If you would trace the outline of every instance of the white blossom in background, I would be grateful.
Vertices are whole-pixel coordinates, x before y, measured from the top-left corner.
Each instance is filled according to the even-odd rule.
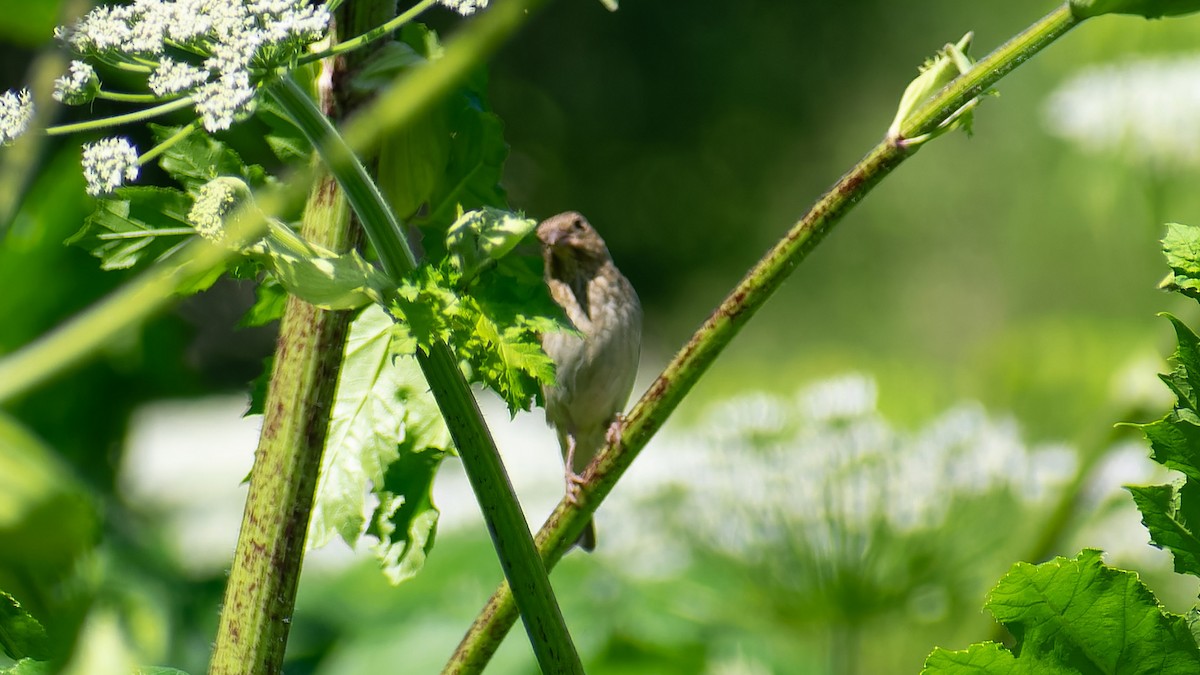
[[[1044,123],[1051,133],[1075,143],[1090,152],[1123,152],[1135,159],[1161,164],[1186,166],[1200,163],[1200,55],[1182,58],[1147,59],[1088,68],[1059,87],[1048,99],[1043,110]]]
[[[34,108],[31,95],[29,89],[22,89],[18,91],[8,91],[0,95],[0,145],[9,143],[26,131],[33,116]]]
[[[440,0],[441,4],[455,11],[464,16],[470,15],[479,10],[486,8],[489,0]]]
[[[83,145],[83,157],[82,164],[87,185],[86,190],[89,195],[98,196],[110,193],[125,182],[135,180],[138,175],[138,154],[135,147],[126,139],[114,137]]]
[[[838,569],[859,565],[879,553],[878,533],[886,532],[893,542],[915,533],[932,532],[954,518],[951,510],[957,501],[1003,491],[1032,508],[1075,474],[1075,452],[1061,445],[1026,446],[1012,420],[993,420],[976,404],[957,405],[915,432],[896,430],[877,412],[875,383],[865,376],[848,376],[815,384],[790,397],[760,393],[739,396],[711,407],[700,426],[683,436],[665,434],[626,477],[599,515],[600,552],[628,560],[658,549],[671,549],[672,565],[687,557],[685,542],[673,542],[682,530],[695,540],[740,560],[768,560],[800,551],[816,564]]]

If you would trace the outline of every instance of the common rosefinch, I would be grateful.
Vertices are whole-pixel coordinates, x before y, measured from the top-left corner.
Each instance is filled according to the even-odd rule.
[[[639,298],[628,280],[616,269],[604,241],[581,214],[567,211],[541,222],[536,235],[542,244],[546,282],[553,298],[563,309],[578,333],[560,332],[544,334],[541,345],[557,366],[556,385],[545,388],[546,422],[555,427],[564,458],[568,497],[579,487],[581,473],[605,443],[608,436],[619,431],[620,415],[631,393],[639,362],[642,314]],[[590,521],[576,544],[588,552],[595,547],[595,528]]]

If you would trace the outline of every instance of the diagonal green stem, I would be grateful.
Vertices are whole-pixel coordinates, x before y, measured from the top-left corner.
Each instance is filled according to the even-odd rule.
[[[437,4],[438,0],[422,0],[415,5],[388,22],[370,30],[359,36],[333,46],[323,51],[306,55],[297,60],[299,66],[332,56],[354,50],[364,45],[388,36],[406,24],[412,21],[424,11]]]
[[[688,341],[627,416],[618,444],[605,447],[584,474],[585,483],[574,502],[562,500],[535,537],[547,567],[553,567],[571,546],[597,508],[629,466],[711,364],[761,306],[828,233],[877,184],[917,149],[902,140],[931,132],[1006,73],[1048,45],[1077,22],[1065,4],[992,53],[964,75],[958,77],[914,112],[902,127],[900,137],[884,139],[830,189],[747,274]],[[510,588],[501,583],[442,672],[458,674],[481,673],[516,618]]]

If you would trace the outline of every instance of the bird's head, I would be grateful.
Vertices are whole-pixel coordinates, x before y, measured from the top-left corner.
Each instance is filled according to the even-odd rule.
[[[598,263],[609,259],[609,253],[603,240],[583,215],[577,212],[565,212],[546,219],[538,225],[536,232],[537,237],[542,244],[547,254],[560,259],[567,258],[593,261]]]

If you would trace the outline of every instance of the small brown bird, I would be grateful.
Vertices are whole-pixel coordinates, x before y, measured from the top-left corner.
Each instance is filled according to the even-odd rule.
[[[544,334],[541,346],[556,364],[556,385],[544,389],[547,423],[555,427],[564,458],[568,497],[572,496],[582,480],[580,475],[612,434],[619,432],[620,416],[632,391],[640,354],[642,315],[640,301],[631,284],[617,269],[602,238],[581,214],[567,211],[540,222],[536,234],[542,244],[546,282],[552,297],[563,309],[578,333],[560,332]],[[595,528],[590,521],[576,544],[588,552],[595,549]]]

